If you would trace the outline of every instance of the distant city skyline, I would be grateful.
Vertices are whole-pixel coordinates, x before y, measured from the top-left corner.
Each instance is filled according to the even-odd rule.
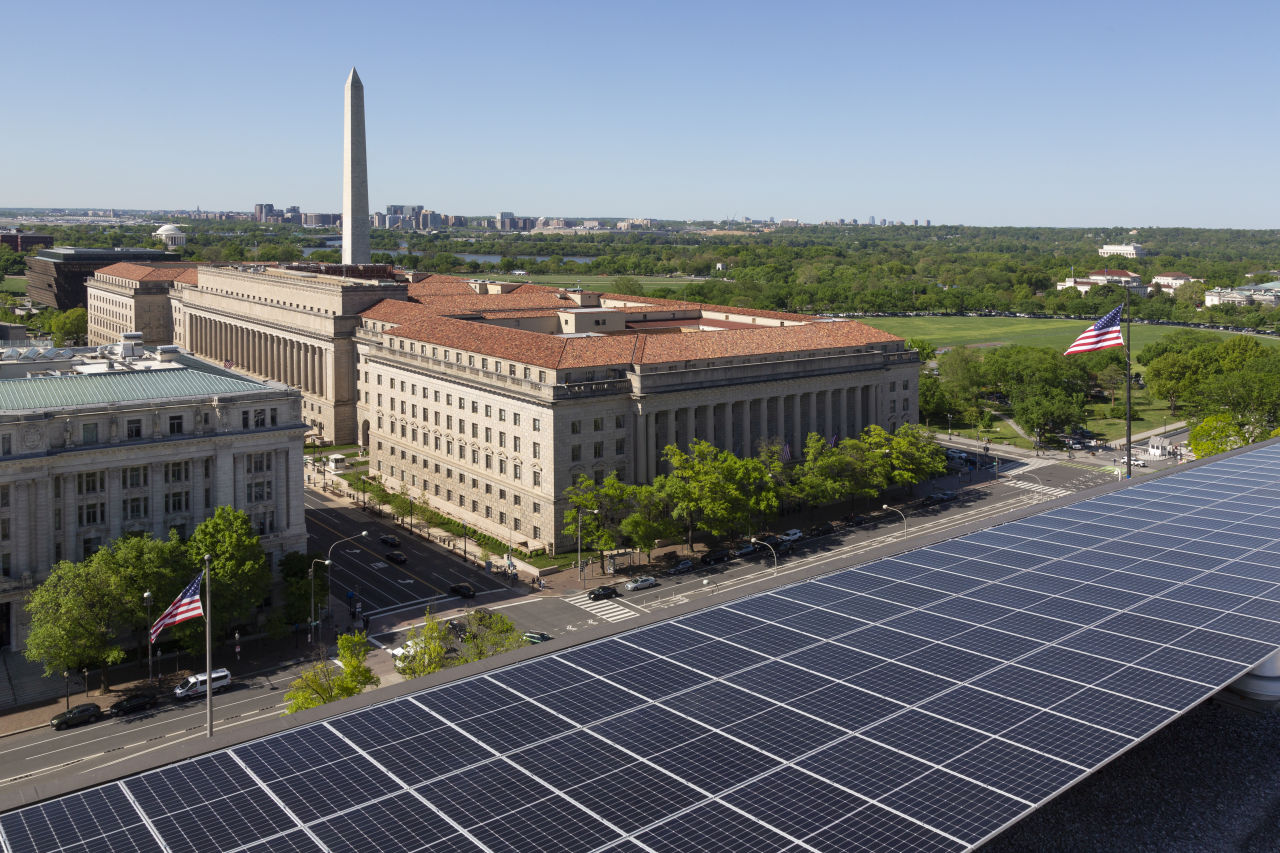
[[[108,6],[77,3],[19,4],[5,20],[17,37],[5,51],[13,92],[0,207],[245,210],[264,200],[317,212],[341,210],[342,84],[353,65],[365,83],[370,210],[404,203],[468,215],[509,210],[520,216],[862,220],[871,209],[886,219],[976,225],[1280,228],[1272,199],[1280,168],[1273,155],[1269,58],[1250,46],[1280,18],[1280,11],[1267,3],[1198,7],[1085,2],[1069,9],[997,2],[984,5],[802,3],[789,6],[657,3],[608,7],[578,2],[533,6],[502,0],[481,6],[386,3],[360,18],[332,0],[232,6],[224,16],[176,7],[159,16],[150,4],[129,0]],[[69,61],[50,61],[46,30]]]

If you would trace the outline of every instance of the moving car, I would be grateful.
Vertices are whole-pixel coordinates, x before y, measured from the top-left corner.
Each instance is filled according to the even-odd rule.
[[[754,542],[745,542],[733,551],[733,557],[747,557],[755,555],[758,551],[765,550]]]
[[[100,707],[94,703],[84,703],[70,708],[54,716],[50,721],[50,725],[56,730],[63,730],[70,726],[75,726],[86,722],[91,723],[101,718],[102,714]]]
[[[798,541],[804,537],[804,533],[799,529],[789,529],[778,537],[781,541],[793,543]]]
[[[386,554],[386,559],[399,564],[407,563],[407,558],[405,554],[397,549]]]
[[[641,576],[628,581],[624,586],[626,590],[631,591],[644,589],[655,586],[659,583],[653,576]]]
[[[401,543],[400,539],[395,534],[384,534],[379,537],[379,541],[383,544],[390,546],[394,548],[399,547]]]
[[[466,599],[474,598],[476,594],[475,590],[470,584],[464,583],[450,585],[449,589],[450,593]]]
[[[677,575],[686,573],[692,571],[696,565],[692,559],[686,558],[678,562],[665,572],[669,575]]]
[[[728,560],[733,557],[733,552],[727,549],[717,549],[706,552],[700,559],[700,562],[704,565],[711,565],[720,563]]]
[[[540,632],[524,632],[522,636],[531,644],[535,644],[548,641],[553,639],[548,633],[538,631]]]
[[[613,586],[604,585],[595,588],[588,592],[588,598],[592,601],[598,601],[618,596],[620,592]]]
[[[176,699],[181,700],[194,698],[205,695],[207,685],[210,681],[209,673],[202,672],[187,677],[184,681],[174,688],[174,695]],[[222,668],[213,671],[211,680],[213,693],[220,693],[230,685],[231,677],[228,669]]]
[[[159,701],[158,695],[154,692],[147,691],[128,695],[120,699],[109,707],[108,712],[113,717],[123,716],[141,710],[155,708]]]

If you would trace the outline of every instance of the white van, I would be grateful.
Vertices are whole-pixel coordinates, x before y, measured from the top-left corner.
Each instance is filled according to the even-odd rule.
[[[208,673],[199,673],[188,677],[180,684],[174,688],[174,695],[176,699],[181,700],[195,698],[204,695],[209,677]],[[225,690],[230,684],[231,679],[229,671],[225,668],[214,670],[212,674],[212,689],[215,694]]]

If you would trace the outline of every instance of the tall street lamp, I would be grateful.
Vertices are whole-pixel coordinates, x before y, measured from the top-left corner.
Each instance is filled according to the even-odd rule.
[[[144,593],[143,597],[147,608],[148,616],[148,683],[153,683],[152,666],[153,650],[152,635],[150,628],[152,623],[151,618],[151,612],[152,594],[149,590]]]
[[[891,510],[898,513],[903,518],[903,528],[904,536],[907,531],[907,517],[903,511],[886,504],[882,506],[882,510]]]
[[[948,430],[948,438],[952,438],[952,414],[947,412]]]
[[[768,548],[772,554],[773,560],[773,573],[776,577],[778,566],[778,558],[777,553],[773,546],[768,543],[758,539],[759,538],[752,537],[750,541],[754,544],[763,545]]]
[[[314,642],[315,606],[314,573],[316,561],[314,559],[308,570],[308,574],[310,590],[310,601],[308,631],[308,645],[312,646]]]
[[[326,605],[329,609],[329,613],[332,614],[331,582],[333,559],[333,551],[339,545],[358,538],[368,538],[368,530],[363,530],[356,534],[336,541],[329,547],[326,559],[322,561],[318,560],[313,560],[311,569],[314,570],[316,562],[322,562],[327,566],[326,581]],[[335,635],[336,637],[336,621],[334,621]]]
[[[600,511],[599,509],[585,509],[579,508],[577,512],[577,558],[580,574],[580,582],[585,589],[585,567],[582,563],[581,556],[582,530],[582,516],[584,512],[587,512],[598,515]]]

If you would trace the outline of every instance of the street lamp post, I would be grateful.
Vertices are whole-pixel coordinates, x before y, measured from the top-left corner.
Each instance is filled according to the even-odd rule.
[[[153,682],[152,666],[153,650],[152,634],[150,628],[152,623],[151,618],[151,612],[152,594],[149,590],[144,593],[143,597],[146,604],[148,615],[148,684]]]
[[[582,516],[583,512],[588,512],[599,515],[599,509],[587,509],[579,508],[577,512],[577,558],[580,574],[580,582],[585,589],[585,567],[582,563],[581,556],[582,530]]]
[[[368,538],[368,530],[362,530],[357,534],[336,541],[329,547],[326,559],[322,561],[317,560],[313,560],[312,567],[313,570],[316,562],[322,562],[327,566],[326,577],[326,605],[329,609],[329,613],[332,614],[331,582],[333,559],[333,552],[336,547],[341,544],[359,538]],[[335,635],[336,637],[336,620],[334,622]]]
[[[86,702],[89,697],[88,668],[86,667],[81,670],[84,683],[85,691],[85,696]]]
[[[907,518],[904,512],[897,508],[884,504],[881,509],[897,512],[903,519],[903,528],[904,536],[907,531]]]
[[[948,438],[952,438],[952,414],[947,412],[948,430]]]
[[[64,684],[66,696],[65,705],[66,710],[69,710],[69,670],[64,670],[63,674],[64,678]]]
[[[772,554],[773,560],[773,574],[775,577],[778,569],[778,558],[777,553],[773,546],[768,543],[753,537],[749,540],[754,544],[763,545],[768,548]]]
[[[314,559],[308,570],[308,574],[310,590],[310,601],[308,631],[308,645],[312,646],[314,642],[315,604],[314,576],[315,562]]]

